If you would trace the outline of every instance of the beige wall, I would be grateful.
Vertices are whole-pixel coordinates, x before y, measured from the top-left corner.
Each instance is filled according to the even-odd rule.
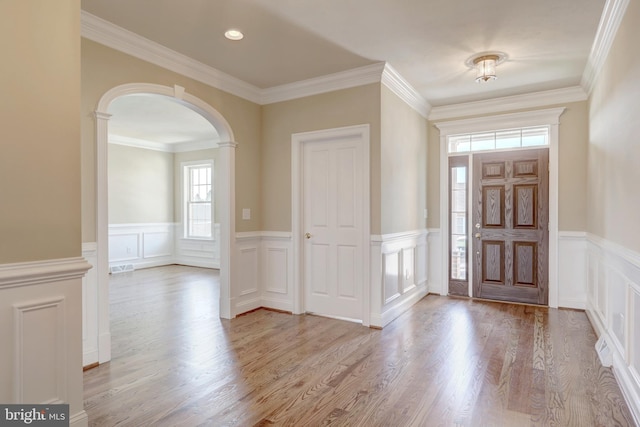
[[[291,134],[296,133],[370,123],[371,147],[370,153],[371,169],[371,232],[379,235],[381,226],[380,207],[380,83],[362,86],[263,106],[263,125],[262,170],[262,229],[269,231],[291,231]]]
[[[560,117],[558,158],[559,178],[558,188],[559,208],[559,231],[585,231],[587,227],[587,190],[586,186],[587,170],[588,114],[586,102],[575,102],[558,105],[551,105],[543,108],[566,107],[565,111]],[[433,122],[429,122],[428,185],[428,228],[439,228],[440,192],[440,134]]]
[[[172,87],[177,84],[185,88],[187,92],[199,98],[220,112],[230,124],[239,145],[236,151],[236,231],[259,231],[260,175],[261,106],[191,79],[85,39],[81,39],[81,58],[82,62],[81,89],[82,100],[81,111],[82,151],[82,241],[87,242],[95,241],[95,217],[96,213],[95,198],[95,121],[93,114],[101,97],[112,88],[126,83],[151,83]],[[241,220],[241,211],[242,207],[251,208],[254,214],[249,222]],[[77,74],[74,79],[77,86]]]
[[[427,185],[426,169],[427,157],[427,121],[383,84],[381,91],[381,234],[409,231],[425,228],[424,211],[426,207]]]
[[[588,156],[588,224],[587,231],[640,253],[640,192],[638,188],[640,181],[640,121],[637,116],[640,109],[640,53],[638,49],[638,39],[640,24],[640,3],[632,1],[629,5],[614,42],[591,96],[589,108],[590,124]]]
[[[109,162],[108,166],[109,224],[157,223],[174,223],[174,153],[169,153],[114,144],[109,144],[108,149]]]
[[[0,100],[1,139],[0,148],[0,264],[72,257],[81,255],[80,206],[80,129],[78,119],[80,107],[80,16],[79,0],[62,0],[54,2],[41,0],[26,1],[4,0],[0,4],[0,50],[2,54],[0,78],[4,83]]]

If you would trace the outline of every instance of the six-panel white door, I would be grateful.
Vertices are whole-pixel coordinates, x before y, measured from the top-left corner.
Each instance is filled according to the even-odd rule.
[[[363,320],[363,257],[362,238],[363,228],[363,162],[362,141],[346,139],[305,142],[303,150],[303,210],[305,311],[327,316]]]

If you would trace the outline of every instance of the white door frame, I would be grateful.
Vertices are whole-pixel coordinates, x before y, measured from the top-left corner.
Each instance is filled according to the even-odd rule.
[[[303,250],[304,246],[303,235],[303,203],[304,199],[302,182],[303,178],[303,145],[308,142],[328,142],[341,139],[353,139],[363,144],[363,199],[362,238],[361,242],[363,253],[363,283],[362,296],[363,300],[362,321],[364,326],[369,326],[370,321],[370,193],[370,124],[359,125],[293,134],[291,147],[292,159],[292,173],[291,177],[292,187],[292,224],[294,281],[293,286],[293,314],[301,314],[305,312],[304,291],[304,261]]]
[[[448,173],[449,175],[447,137],[451,135],[537,126],[550,126],[549,149],[549,261],[549,279],[548,284],[549,290],[548,307],[557,308],[559,300],[558,265],[558,249],[559,243],[558,220],[558,146],[559,142],[558,131],[560,115],[565,111],[563,107],[517,113],[513,113],[434,123],[440,132],[440,227],[442,259],[440,268],[442,281],[440,291],[441,295],[448,295],[449,269],[449,215],[448,200],[449,194]],[[469,281],[473,272],[470,270]]]
[[[217,110],[198,98],[185,92],[181,86],[169,87],[155,84],[139,83],[132,83],[115,87],[105,93],[101,98],[95,111],[96,123],[96,224],[98,305],[97,309],[98,323],[98,362],[103,363],[111,360],[111,341],[109,317],[108,238],[108,123],[111,116],[108,112],[108,108],[112,101],[123,95],[144,93],[166,96],[200,114],[214,126],[220,135],[219,150],[219,158],[216,171],[216,189],[219,199],[224,201],[219,208],[220,236],[220,318],[233,318],[231,306],[231,288],[235,274],[231,260],[235,245],[235,149],[237,144],[234,140],[234,134],[228,122]]]

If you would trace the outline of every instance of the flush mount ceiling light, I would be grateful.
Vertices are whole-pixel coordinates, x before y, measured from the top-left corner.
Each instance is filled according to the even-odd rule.
[[[506,54],[498,52],[485,52],[485,53],[474,55],[466,61],[467,66],[476,70],[476,82],[481,83],[497,79],[496,70],[496,66],[500,64],[506,60]]]
[[[242,32],[238,30],[234,29],[228,29],[224,34],[227,39],[237,41],[243,39],[244,36]]]

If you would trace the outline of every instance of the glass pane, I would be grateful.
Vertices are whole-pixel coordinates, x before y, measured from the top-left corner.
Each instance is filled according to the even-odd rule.
[[[471,135],[471,145],[472,151],[477,151],[490,150],[495,149],[495,132],[485,133],[475,134]]]
[[[522,147],[541,146],[548,145],[548,137],[549,131],[548,127],[544,127],[540,128],[531,128],[522,130]]]
[[[188,231],[189,237],[198,237],[200,238],[211,237],[211,203],[190,203],[188,210]]]
[[[496,149],[503,149],[520,147],[521,141],[521,132],[518,128],[518,130],[512,130],[496,132]]]
[[[467,245],[466,241],[467,211],[467,166],[451,167],[451,187],[450,200],[451,204],[450,223],[451,230],[450,239],[451,252],[450,255],[450,261],[451,279],[460,280],[467,280],[466,269],[466,262]]]
[[[448,138],[449,144],[449,153],[462,152],[466,152],[470,151],[471,146],[470,141],[470,135],[463,135],[459,136],[452,136]]]

